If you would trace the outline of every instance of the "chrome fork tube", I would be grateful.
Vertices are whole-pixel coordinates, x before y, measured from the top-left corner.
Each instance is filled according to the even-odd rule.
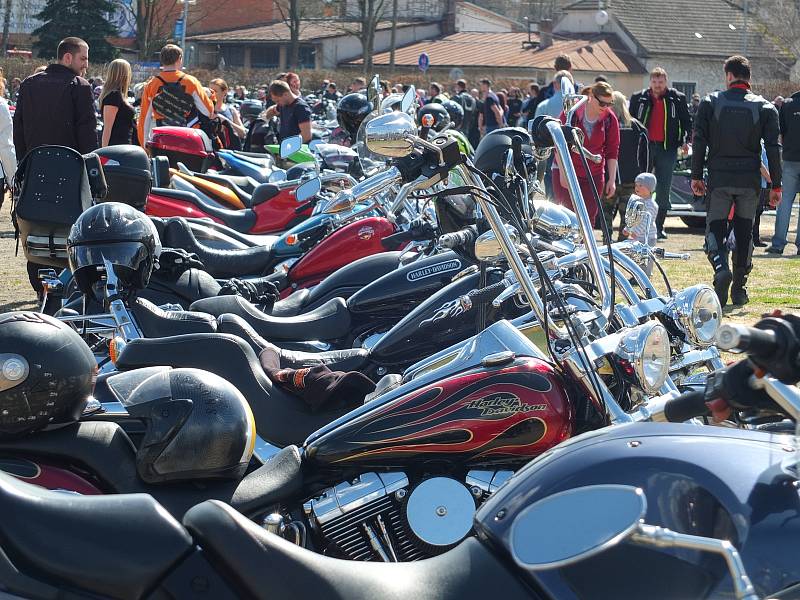
[[[546,125],[551,136],[559,159],[560,167],[566,178],[569,192],[579,224],[590,266],[596,280],[600,294],[601,306],[601,311],[605,319],[605,327],[607,327],[613,311],[611,290],[602,265],[592,226],[580,188],[565,136],[560,121],[548,121]],[[573,109],[580,105],[580,101]]]

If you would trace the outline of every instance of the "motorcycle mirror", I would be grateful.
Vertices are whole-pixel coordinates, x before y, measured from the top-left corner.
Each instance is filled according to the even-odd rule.
[[[489,230],[478,236],[474,244],[474,252],[477,259],[482,262],[493,263],[504,258],[503,252],[499,242],[494,232]],[[516,229],[509,225],[505,225],[506,229],[515,245],[519,242],[519,235]]]
[[[295,196],[298,202],[304,202],[314,197],[321,189],[321,180],[317,177],[315,177],[303,183],[295,189]]]
[[[416,126],[409,115],[399,112],[394,112],[375,117],[367,123],[365,131],[365,144],[370,151],[378,155],[396,158],[401,158],[409,155],[414,147],[414,140],[417,130]]]
[[[270,174],[268,178],[269,183],[278,183],[286,180],[286,171],[282,169],[277,169]]]
[[[343,212],[349,210],[355,206],[355,199],[350,191],[351,190],[344,190],[339,193],[325,206],[324,213],[327,214],[333,214]]]
[[[416,99],[416,92],[415,87],[411,85],[404,95],[401,102],[401,112],[405,113],[409,113],[409,112],[413,106]]]
[[[286,159],[301,149],[302,145],[302,137],[298,135],[283,139],[280,145],[280,156],[282,159]]]
[[[313,152],[315,152],[319,145],[323,144],[322,140],[312,140],[308,145],[309,149]]]
[[[622,485],[594,485],[564,491],[542,499],[522,511],[512,525],[510,533],[511,554],[515,562],[522,568],[535,571],[562,567],[576,563],[606,550],[624,540],[637,530],[646,512],[646,497],[640,488]]]
[[[643,202],[637,200],[628,202],[625,214],[625,224],[628,229],[632,229],[638,226],[643,220],[645,213],[645,206]]]

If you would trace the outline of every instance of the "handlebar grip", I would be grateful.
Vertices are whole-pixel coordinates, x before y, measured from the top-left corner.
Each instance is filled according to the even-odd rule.
[[[381,245],[386,249],[394,249],[400,244],[411,241],[413,238],[413,232],[410,230],[405,230],[385,237],[381,239]]]
[[[758,357],[767,358],[780,349],[775,331],[769,330],[764,330],[738,324],[725,324],[720,327],[717,335],[718,347],[724,350],[741,350]]]
[[[446,248],[451,249],[464,245],[471,241],[474,241],[474,231],[470,228],[466,228],[456,232],[443,234],[439,238],[439,245]]]
[[[477,305],[489,303],[497,297],[497,295],[505,289],[507,284],[504,280],[480,289],[470,291],[467,295],[474,304]]]
[[[683,422],[693,418],[707,414],[709,410],[705,402],[705,390],[687,392],[667,401],[664,406],[664,415],[667,421],[675,423]]]

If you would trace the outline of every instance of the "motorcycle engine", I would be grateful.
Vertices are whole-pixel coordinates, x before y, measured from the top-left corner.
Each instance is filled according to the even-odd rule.
[[[312,526],[328,545],[327,553],[354,560],[386,562],[414,561],[442,553],[459,543],[471,532],[475,509],[493,492],[512,475],[512,471],[470,471],[464,481],[448,477],[428,477],[412,484],[404,472],[376,473],[365,473],[348,482],[343,482],[327,490],[304,505],[305,512]]]

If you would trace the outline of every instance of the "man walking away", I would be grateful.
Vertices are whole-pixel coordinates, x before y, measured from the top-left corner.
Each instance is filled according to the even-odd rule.
[[[80,38],[68,37],[61,41],[57,48],[57,62],[25,79],[20,86],[13,122],[13,138],[17,159],[22,160],[29,151],[42,145],[58,145],[71,147],[83,155],[97,149],[96,120],[93,91],[88,81],[83,78],[88,68],[88,44]],[[48,266],[28,262],[27,269],[31,285],[41,298],[42,288],[37,271]]]
[[[467,82],[463,79],[459,79],[456,83],[456,93],[452,99],[461,106],[464,112],[464,116],[459,131],[468,137],[472,143],[472,133],[473,129],[477,129],[477,101],[470,94],[467,88]],[[473,146],[477,145],[476,142]]]
[[[785,99],[779,109],[779,123],[782,136],[783,152],[783,179],[786,187],[780,203],[777,207],[774,236],[770,247],[766,249],[767,253],[781,255],[787,243],[787,236],[791,218],[791,212],[795,197],[800,190],[800,90],[791,96]],[[795,241],[797,255],[800,256],[800,223]]]
[[[200,117],[211,119],[214,115],[214,104],[206,93],[202,84],[194,77],[183,72],[183,50],[175,44],[166,44],[160,52],[161,73],[149,80],[143,91],[140,117],[138,123],[138,132],[140,143],[144,146],[149,139],[154,127],[164,125],[200,128]]]
[[[685,152],[689,149],[687,143],[691,133],[692,121],[684,94],[668,86],[667,73],[662,67],[655,67],[650,74],[650,87],[632,95],[630,102],[630,114],[647,127],[650,144],[650,157],[658,183],[656,198],[659,209],[656,225],[659,239],[667,239],[663,229],[667,213],[671,206],[670,193],[673,173],[677,159],[677,149],[682,146]]]
[[[491,89],[492,82],[488,79],[483,79],[479,81],[483,99],[483,110],[480,116],[481,120],[481,128],[484,135],[504,126],[504,115],[497,96]]]
[[[692,160],[692,190],[697,195],[707,194],[707,208],[705,250],[714,269],[713,285],[723,307],[727,304],[729,289],[731,300],[734,305],[745,305],[749,300],[745,286],[752,267],[752,231],[759,197],[762,138],[767,155],[771,185],[770,201],[774,204],[781,201],[781,174],[778,113],[772,104],[751,92],[749,83],[751,72],[749,60],[742,56],[732,56],[723,64],[728,90],[720,92],[714,92],[702,100],[698,108],[693,137],[694,150]],[[728,218],[732,204],[734,208],[733,229],[736,241],[732,274],[728,261],[726,242],[728,231]],[[703,168],[708,167],[708,191],[703,180]]]

